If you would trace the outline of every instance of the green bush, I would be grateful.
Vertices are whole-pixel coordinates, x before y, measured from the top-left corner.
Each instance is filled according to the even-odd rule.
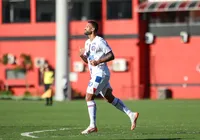
[[[9,64],[8,63],[8,54],[4,54],[1,60],[1,62],[5,65]]]
[[[0,91],[0,96],[12,96],[14,94],[12,92],[8,90],[9,91],[4,90],[2,91]]]
[[[25,97],[29,97],[32,96],[30,91],[25,91],[24,94]]]

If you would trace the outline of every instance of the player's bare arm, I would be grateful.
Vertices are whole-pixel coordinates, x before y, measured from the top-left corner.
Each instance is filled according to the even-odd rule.
[[[86,48],[80,48],[79,51],[79,55],[84,62],[87,63],[88,63],[87,58],[88,57],[84,55],[85,49]]]
[[[98,60],[97,61],[93,60],[90,61],[91,65],[95,66],[101,63],[108,62],[112,60],[114,60],[115,57],[114,56],[113,52],[111,51],[109,52],[103,57]]]
[[[85,63],[88,63],[87,58],[85,55],[82,55],[80,56]]]

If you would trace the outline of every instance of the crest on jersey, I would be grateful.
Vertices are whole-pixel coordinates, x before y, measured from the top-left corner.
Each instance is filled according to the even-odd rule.
[[[91,51],[95,51],[95,46],[92,46],[91,49]]]

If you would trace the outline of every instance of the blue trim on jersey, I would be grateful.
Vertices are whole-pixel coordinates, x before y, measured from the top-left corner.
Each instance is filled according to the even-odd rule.
[[[96,76],[95,82],[100,83],[102,79],[102,77],[98,76]]]
[[[93,82],[89,82],[88,86],[91,87],[93,84]]]

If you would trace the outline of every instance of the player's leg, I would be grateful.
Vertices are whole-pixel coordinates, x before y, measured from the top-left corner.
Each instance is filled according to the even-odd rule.
[[[88,112],[90,120],[90,124],[85,130],[80,133],[84,134],[88,134],[93,132],[97,132],[96,121],[96,104],[94,100],[94,94],[88,93],[86,93],[86,97],[85,97],[87,104],[88,108]]]
[[[121,100],[117,98],[112,94],[112,90],[109,86],[108,84],[108,89],[107,87],[104,91],[104,98],[110,103],[118,109],[123,112],[127,114],[129,117],[131,121],[131,130],[134,130],[136,126],[136,122],[139,115],[139,113],[137,112],[132,112]]]
[[[86,93],[86,95],[85,99],[87,103],[88,110],[90,121],[90,125],[88,126],[92,127],[96,127],[96,104],[94,100],[94,96],[96,95],[90,93]]]
[[[52,95],[49,99],[49,105],[53,105],[53,97]]]
[[[49,89],[50,85],[48,84],[44,84],[44,90],[45,92]],[[50,100],[50,98],[46,98],[46,104],[48,107]]]
[[[87,104],[89,117],[90,119],[90,124],[85,130],[80,133],[84,134],[88,134],[93,132],[97,132],[96,121],[96,104],[94,100],[96,88],[93,86],[95,86],[94,81],[95,80],[91,79],[87,89],[87,91],[85,99]]]
[[[46,98],[46,105],[49,105],[49,98]]]
[[[112,93],[112,89],[111,88],[107,88],[105,93],[104,96],[105,99],[114,106],[121,111],[127,114],[128,115],[131,113],[133,112],[127,107],[126,106],[121,100],[115,97]]]
[[[103,88],[105,88],[109,80],[109,77],[107,77],[100,75],[95,75],[97,76],[93,76],[88,85],[86,97],[86,101],[88,106],[88,110],[90,118],[90,124],[88,128],[81,133],[83,134],[87,134],[93,132],[97,132],[96,121],[96,104],[94,100],[94,96],[98,94]]]

